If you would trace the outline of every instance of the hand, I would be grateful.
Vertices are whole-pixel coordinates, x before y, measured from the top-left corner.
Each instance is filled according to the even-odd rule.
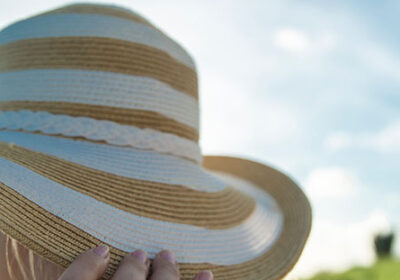
[[[89,250],[77,257],[75,261],[68,267],[60,277],[59,280],[96,280],[101,278],[107,267],[110,257],[109,248],[103,244],[97,247]],[[150,261],[146,253],[142,250],[138,250],[134,252],[127,254],[121,262],[118,269],[112,278],[112,280],[146,280],[149,273]],[[167,250],[163,250],[157,254],[153,261],[152,274],[149,279],[152,280],[179,280],[179,270],[178,265],[172,252]],[[209,271],[201,271],[195,276],[194,280],[212,280],[214,275]]]

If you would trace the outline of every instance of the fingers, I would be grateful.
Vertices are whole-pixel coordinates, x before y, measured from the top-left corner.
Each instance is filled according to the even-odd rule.
[[[179,268],[174,256],[172,252],[168,250],[164,250],[159,252],[154,259],[153,264],[153,272],[150,280],[179,280],[180,275],[179,274]],[[193,280],[213,280],[213,275],[211,271],[201,271],[195,276]]]
[[[58,280],[97,280],[104,274],[110,258],[109,248],[103,244],[97,247],[89,250],[79,256],[64,272]],[[112,279],[113,280],[146,280],[149,270],[150,261],[146,253],[142,250],[138,250],[126,255]],[[153,272],[150,280],[179,280],[180,276],[179,272],[179,268],[174,255],[170,250],[163,250],[156,255],[153,262]],[[213,280],[213,274],[209,271],[200,271],[194,278],[194,280]]]
[[[146,253],[142,250],[138,250],[134,252],[126,255],[122,261],[112,280],[144,280],[147,278],[150,262],[148,258]]]
[[[150,279],[153,280],[179,280],[179,270],[178,265],[172,252],[168,250],[163,250],[157,254],[153,261],[153,271],[152,275]]]
[[[105,245],[101,245],[97,247],[89,250],[77,257],[77,258],[64,272],[60,277],[59,280],[96,280],[100,278],[104,273],[106,269],[110,257],[109,248]]]
[[[213,280],[213,275],[211,271],[202,271],[200,272],[195,276],[193,280]]]

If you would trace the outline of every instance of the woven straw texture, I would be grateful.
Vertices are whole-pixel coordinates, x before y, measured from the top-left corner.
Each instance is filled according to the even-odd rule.
[[[0,31],[0,230],[51,262],[66,267],[82,252],[103,242],[111,247],[111,262],[103,279],[110,279],[126,253],[141,248],[152,258],[162,249],[171,249],[176,255],[183,280],[191,279],[200,269],[212,270],[216,279],[280,279],[294,266],[302,251],[311,227],[311,209],[307,199],[299,187],[283,173],[259,163],[233,157],[203,156],[199,145],[199,114],[197,74],[193,59],[182,47],[141,15],[124,8],[111,5],[82,3],[61,7],[17,22]]]

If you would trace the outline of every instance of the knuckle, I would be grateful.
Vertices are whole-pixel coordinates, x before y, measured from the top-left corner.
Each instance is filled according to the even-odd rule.
[[[122,265],[126,266],[130,269],[145,273],[147,270],[147,265],[141,262],[132,256],[126,256],[123,261],[123,263]]]
[[[63,272],[59,279],[65,280],[74,279],[93,279],[103,273],[106,267],[106,260],[101,258],[90,251],[87,251],[77,257],[73,263]]]
[[[87,262],[85,266],[85,270],[91,273],[95,272],[96,271],[100,271],[103,267],[104,266],[103,263],[98,260],[92,260],[88,262]]]
[[[97,256],[92,256],[88,257],[86,262],[88,266],[91,266],[89,267],[95,269],[104,265],[104,259],[101,258]]]
[[[99,270],[103,268],[105,264],[105,260],[98,256],[92,253],[87,253],[80,255],[77,259],[78,264],[79,262],[79,266],[84,266],[86,270],[91,271],[95,271]]]
[[[120,265],[112,279],[114,280],[131,279],[145,279],[147,275],[148,271],[148,267],[147,263],[142,263],[141,261],[130,255],[126,255],[122,261],[121,261]]]
[[[167,274],[173,277],[173,279],[178,279],[179,277],[179,270],[177,266],[178,265],[174,265],[166,261],[163,261],[159,263],[159,264],[156,268],[157,272],[161,274]]]

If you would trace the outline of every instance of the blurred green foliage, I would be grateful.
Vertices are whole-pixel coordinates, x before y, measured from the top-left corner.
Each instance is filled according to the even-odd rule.
[[[390,258],[382,259],[376,262],[374,266],[368,267],[355,267],[345,272],[336,274],[334,273],[320,273],[313,277],[308,280],[400,280],[400,261]]]

